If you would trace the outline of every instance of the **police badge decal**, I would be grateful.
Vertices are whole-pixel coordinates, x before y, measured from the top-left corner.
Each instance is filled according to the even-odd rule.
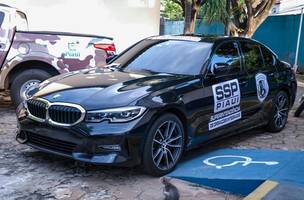
[[[255,77],[256,81],[257,95],[257,96],[260,102],[263,102],[266,98],[268,95],[269,91],[269,87],[267,79],[267,76],[265,74],[259,73],[258,74],[257,73]]]

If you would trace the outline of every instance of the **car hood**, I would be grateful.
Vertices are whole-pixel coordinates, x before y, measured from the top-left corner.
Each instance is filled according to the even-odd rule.
[[[87,110],[110,108],[125,106],[140,98],[148,95],[154,92],[168,87],[177,85],[187,79],[189,79],[189,76],[181,75],[162,74],[140,73],[134,73],[119,71],[110,71],[95,69],[93,70],[81,71],[57,76],[50,79],[42,84],[38,92],[34,96],[34,98],[40,97],[46,99],[51,102],[65,102],[79,104],[83,106]]]

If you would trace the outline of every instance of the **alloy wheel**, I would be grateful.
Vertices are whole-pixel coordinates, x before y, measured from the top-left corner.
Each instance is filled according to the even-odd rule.
[[[175,166],[182,152],[183,144],[183,133],[180,126],[176,122],[172,121],[166,121],[159,126],[154,135],[153,141],[152,144],[152,155],[153,161],[156,167],[161,170],[168,170]]]
[[[281,94],[277,97],[277,101],[275,103],[275,110],[274,121],[275,125],[277,128],[281,128],[284,127],[287,121],[288,117],[288,113],[289,107],[288,100],[286,96],[282,94]]]

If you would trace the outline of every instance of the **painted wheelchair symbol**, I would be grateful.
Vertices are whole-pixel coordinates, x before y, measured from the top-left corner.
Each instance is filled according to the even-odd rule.
[[[203,161],[206,165],[212,166],[218,169],[221,169],[225,167],[231,167],[236,165],[241,164],[241,166],[247,166],[251,164],[264,164],[270,166],[279,164],[279,162],[275,161],[253,161],[252,158],[244,156],[230,155],[224,155],[220,156],[216,156],[208,158]],[[236,159],[236,161],[227,161],[231,163],[225,164],[217,164],[213,163],[217,160],[219,161],[222,159]]]

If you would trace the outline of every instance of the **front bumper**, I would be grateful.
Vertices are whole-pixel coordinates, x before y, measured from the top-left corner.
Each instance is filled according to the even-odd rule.
[[[35,121],[29,118],[27,111],[21,104],[17,109],[18,126],[18,130],[16,138],[20,143],[26,144],[32,147],[45,152],[55,154],[74,159],[75,160],[94,164],[111,165],[134,166],[140,164],[141,160],[141,154],[145,139],[145,134],[148,123],[149,122],[141,118],[132,121],[128,123],[120,123],[115,124],[107,122],[95,123],[87,123],[83,122],[71,127],[64,127],[56,126],[45,123]]]

